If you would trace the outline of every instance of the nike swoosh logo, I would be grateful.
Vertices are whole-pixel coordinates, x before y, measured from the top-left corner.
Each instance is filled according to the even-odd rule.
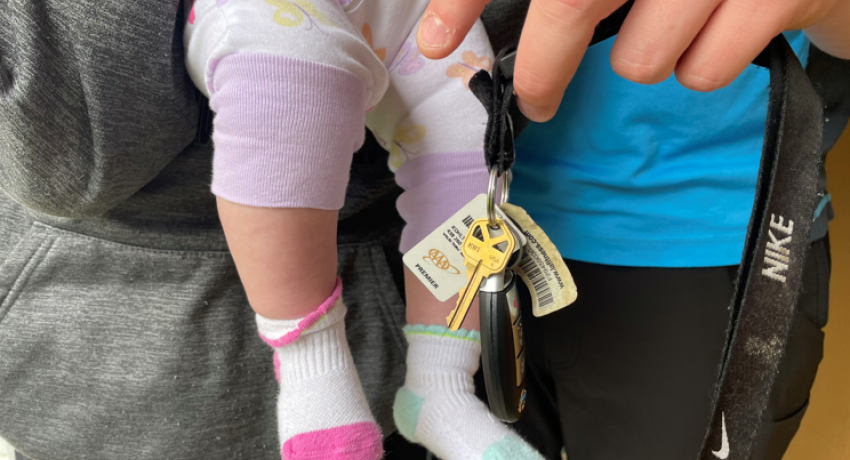
[[[713,455],[722,460],[728,459],[730,453],[730,449],[729,445],[726,425],[725,418],[725,411],[722,415],[722,443],[720,451],[712,451]]]

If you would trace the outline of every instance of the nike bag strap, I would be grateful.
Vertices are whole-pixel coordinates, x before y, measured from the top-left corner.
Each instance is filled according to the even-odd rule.
[[[698,460],[748,460],[760,428],[788,338],[793,314],[802,283],[802,274],[816,203],[823,125],[822,104],[801,64],[783,36],[779,34],[754,62],[770,69],[770,92],[765,136],[753,210],[749,225],[732,304],[726,345],[720,366],[713,402],[713,415]]]
[[[788,338],[793,313],[802,282],[802,273],[816,204],[823,124],[822,104],[805,71],[784,37],[780,33],[753,63],[770,70],[769,101],[765,135],[754,204],[732,301],[726,344],[718,370],[710,422],[697,460],[748,460],[758,434]],[[488,165],[507,170],[514,161],[513,137],[527,121],[516,109],[511,82],[514,53],[509,49],[500,53],[492,76],[483,71],[470,81],[470,87],[488,111],[490,117],[485,142],[485,158]],[[615,35],[634,2],[630,1],[598,26],[591,45]]]

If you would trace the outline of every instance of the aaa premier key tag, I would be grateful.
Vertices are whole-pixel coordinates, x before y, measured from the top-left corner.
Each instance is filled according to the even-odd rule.
[[[437,299],[444,302],[455,296],[468,281],[462,247],[466,234],[475,221],[487,217],[487,194],[481,193],[406,253],[403,258],[403,262]],[[497,218],[502,219],[517,237],[514,252],[516,252],[527,243],[526,237],[507,215],[496,207],[495,212]]]

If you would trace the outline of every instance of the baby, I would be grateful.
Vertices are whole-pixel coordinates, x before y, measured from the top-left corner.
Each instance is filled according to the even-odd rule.
[[[189,14],[185,37],[187,68],[195,84],[209,99],[215,118],[214,133],[215,153],[212,189],[218,199],[221,221],[264,341],[274,348],[274,364],[280,387],[278,414],[282,459],[291,460],[377,460],[383,455],[381,433],[368,408],[345,337],[341,282],[336,277],[336,214],[343,204],[352,155],[363,144],[365,124],[390,153],[390,166],[404,192],[398,201],[398,210],[407,223],[399,249],[406,251],[488,186],[482,150],[487,113],[466,86],[473,73],[493,66],[493,54],[480,21],[456,53],[442,61],[428,61],[418,53],[413,34],[428,0],[197,0]],[[479,334],[473,330],[447,331],[444,320],[455,301],[439,303],[408,272],[408,366],[405,385],[396,396],[394,415],[399,431],[411,441],[420,443],[445,460],[543,459],[509,429],[490,416],[485,405],[474,396],[472,374],[477,370],[480,352]]]

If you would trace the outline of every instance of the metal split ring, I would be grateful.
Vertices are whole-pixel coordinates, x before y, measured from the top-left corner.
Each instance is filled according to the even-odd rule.
[[[497,217],[495,213],[495,208],[497,204],[502,204],[507,202],[509,197],[510,179],[510,172],[508,171],[501,175],[502,179],[501,201],[496,204],[496,197],[497,181],[500,176],[497,169],[493,167],[490,171],[487,196],[487,213],[490,227],[496,228],[498,226],[496,221]]]

